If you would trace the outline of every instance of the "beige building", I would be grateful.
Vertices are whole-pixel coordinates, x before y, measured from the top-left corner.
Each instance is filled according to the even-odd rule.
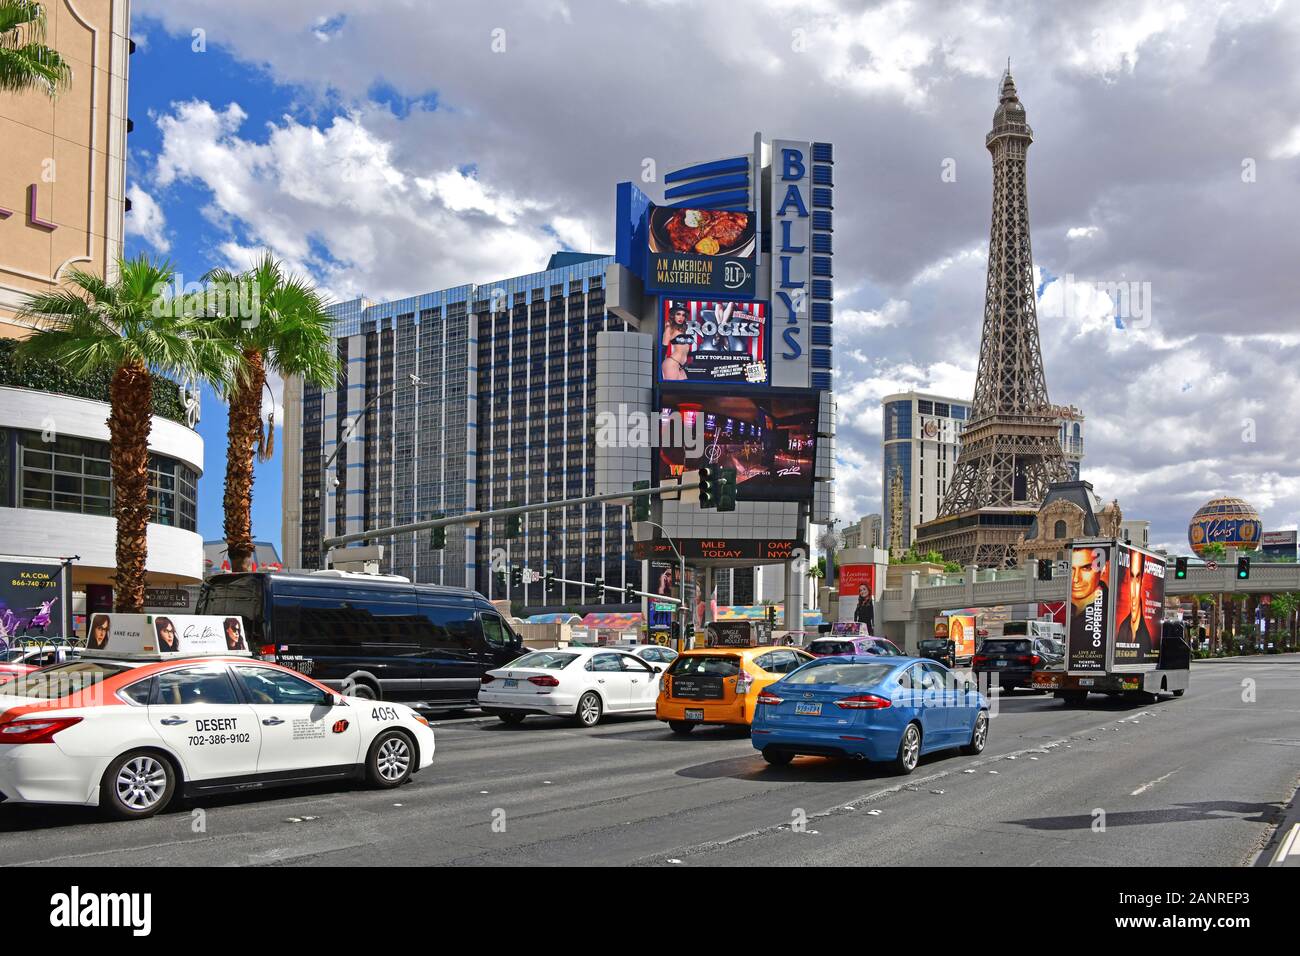
[[[72,84],[55,100],[38,92],[0,93],[0,141],[5,147],[0,169],[0,336],[13,337],[25,334],[12,319],[25,294],[53,289],[70,266],[102,272],[122,251],[125,186],[127,84],[129,53],[129,3],[125,0],[51,0],[45,4],[48,24],[46,41],[72,65]]]
[[[31,332],[15,315],[27,296],[57,288],[71,267],[107,275],[122,252],[124,227],[130,8],[127,0],[46,0],[47,42],[71,65],[71,84],[54,100],[38,90],[0,94],[0,372],[0,528],[0,563],[20,566],[27,561],[70,560],[76,627],[87,611],[108,609],[116,565],[106,380],[67,381],[58,386],[13,364],[13,341]],[[151,435],[148,585],[160,599],[202,579],[203,551],[196,525],[198,479],[203,467],[203,443],[194,427],[197,403],[187,406],[175,382],[155,381],[156,408]]]

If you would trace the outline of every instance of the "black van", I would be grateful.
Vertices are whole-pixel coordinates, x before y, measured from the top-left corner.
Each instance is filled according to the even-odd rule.
[[[399,579],[341,572],[291,573],[250,572],[218,574],[203,584],[196,610],[199,614],[242,616],[252,652],[298,669],[317,680],[357,697],[400,701],[431,709],[453,709],[474,705],[483,673],[510,662],[525,651],[521,639],[485,597],[473,590],[412,583]]]

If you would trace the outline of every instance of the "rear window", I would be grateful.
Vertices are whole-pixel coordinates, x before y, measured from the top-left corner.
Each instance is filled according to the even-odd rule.
[[[1024,621],[1010,621],[1003,624],[1003,633],[1008,636],[1013,635],[1027,635],[1029,626],[1028,622]]]
[[[946,649],[948,642],[946,639],[926,639],[919,642],[919,648],[930,650],[932,649],[941,650]]]
[[[1031,644],[1029,640],[1014,640],[990,639],[985,641],[981,648],[981,652],[985,654],[1027,654],[1031,652]]]
[[[782,683],[800,685],[817,684],[854,685],[868,686],[879,683],[895,669],[895,665],[870,663],[826,662],[815,662],[806,665],[796,672],[786,677]]]
[[[98,661],[80,660],[50,667],[18,677],[0,686],[0,697],[6,696],[27,697],[53,700],[61,698],[99,683],[105,679],[129,669],[124,665]]]
[[[855,647],[852,642],[840,640],[818,640],[813,641],[808,649],[818,654],[849,655],[856,653]]]
[[[547,651],[540,651],[526,654],[510,663],[507,667],[513,667],[552,670],[562,670],[579,656],[575,654]]]
[[[737,676],[741,670],[741,662],[738,657],[729,655],[684,655],[678,657],[669,668],[670,673],[677,675],[703,675],[725,677]]]

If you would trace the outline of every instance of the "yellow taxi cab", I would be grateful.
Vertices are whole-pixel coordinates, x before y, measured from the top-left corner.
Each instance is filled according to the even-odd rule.
[[[656,718],[667,723],[674,734],[687,735],[699,724],[749,726],[752,721],[759,692],[814,657],[799,648],[764,645],[744,647],[716,647],[683,651],[660,679],[660,690],[656,705]]]

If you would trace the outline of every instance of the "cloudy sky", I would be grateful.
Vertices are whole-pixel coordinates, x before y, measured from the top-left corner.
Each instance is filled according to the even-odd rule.
[[[1036,139],[1029,153],[1029,193],[1045,367],[1052,401],[1077,405],[1087,414],[1084,477],[1131,516],[1151,519],[1153,543],[1185,551],[1188,516],[1213,494],[1239,493],[1260,508],[1267,530],[1294,528],[1300,508],[1300,380],[1300,8],[1288,2],[854,3],[843,0],[663,0],[435,3],[413,0],[136,0],[131,85],[130,250],[168,255],[189,278],[267,246],[336,296],[383,299],[538,270],[556,248],[612,252],[613,183],[640,177],[646,158],[665,168],[746,150],[755,132],[836,144],[836,385],[841,413],[838,513],[847,520],[881,508],[880,396],[912,386],[963,397],[972,394],[983,301],[991,194],[991,164],[983,145],[1008,57]],[[218,538],[224,410],[209,399],[204,429],[209,448],[200,531]],[[279,541],[279,462],[260,470],[255,532]],[[1115,302],[1121,282],[1133,298]]]

